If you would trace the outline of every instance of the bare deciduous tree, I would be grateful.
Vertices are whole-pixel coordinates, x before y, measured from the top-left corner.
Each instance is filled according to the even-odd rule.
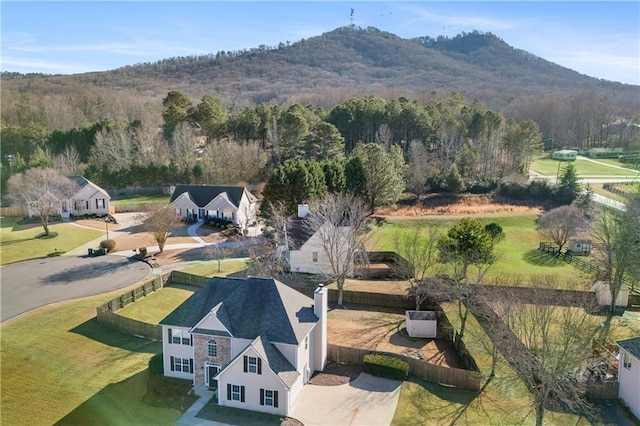
[[[408,290],[408,295],[415,297],[416,305],[416,310],[420,310],[420,306],[429,294],[429,277],[435,275],[439,272],[436,267],[438,264],[438,241],[442,237],[442,233],[438,227],[434,226],[427,226],[426,229],[418,225],[407,232],[397,233],[394,238],[394,246],[396,251],[402,258],[401,262],[395,268],[395,272],[403,278],[409,281],[411,286]]]
[[[627,210],[623,212],[605,208],[600,209],[596,216],[592,229],[592,236],[598,248],[592,252],[597,262],[603,269],[604,273],[600,278],[608,283],[611,296],[610,312],[614,311],[620,290],[624,284],[626,278],[630,278],[637,266],[640,258],[640,200],[632,199],[627,204]]]
[[[339,292],[338,303],[342,307],[343,288],[346,278],[354,273],[359,256],[366,256],[363,240],[363,227],[365,215],[365,206],[361,200],[349,194],[334,193],[326,195],[310,204],[309,214],[305,219],[304,225],[311,236],[317,232],[319,237],[321,248],[328,260],[332,271],[331,276],[335,281]]]
[[[11,177],[8,182],[8,196],[14,203],[22,205],[28,208],[30,212],[39,215],[45,234],[49,236],[49,230],[48,225],[50,216],[61,211],[63,204],[77,192],[78,188],[77,184],[54,169],[31,168],[20,174],[16,174]]]
[[[492,311],[503,321],[498,320],[485,310],[483,320],[489,323],[492,336],[506,360],[525,383],[533,396],[536,415],[536,425],[542,425],[546,408],[559,408],[582,414],[590,415],[591,408],[584,396],[584,382],[579,377],[591,352],[591,342],[600,329],[600,324],[596,317],[589,313],[589,309],[595,303],[590,299],[575,300],[575,295],[556,291],[550,296],[547,291],[554,290],[553,277],[539,277],[542,281],[532,282],[533,286],[538,286],[539,298],[534,294],[527,301],[519,300],[512,295],[491,302]]]
[[[585,222],[584,218],[578,209],[574,206],[560,206],[547,212],[540,217],[538,224],[538,230],[543,237],[553,241],[558,247],[558,256],[563,248],[570,238],[575,237],[585,226]]]
[[[147,232],[151,233],[159,248],[159,252],[162,253],[166,242],[172,230],[180,221],[180,219],[176,213],[175,209],[169,205],[163,205],[154,209],[141,214],[135,217],[143,222],[143,227]]]
[[[78,175],[82,174],[80,157],[78,152],[74,145],[70,145],[65,148],[63,153],[54,157],[53,158],[53,167],[57,170],[62,174],[66,176]]]

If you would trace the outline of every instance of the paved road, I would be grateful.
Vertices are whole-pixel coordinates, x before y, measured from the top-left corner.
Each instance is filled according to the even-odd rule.
[[[108,255],[96,257],[78,256],[66,256],[31,260],[7,265],[0,268],[0,323],[30,310],[53,303],[103,293],[125,287],[141,280],[150,272],[149,266],[143,262],[131,261],[125,257]]]

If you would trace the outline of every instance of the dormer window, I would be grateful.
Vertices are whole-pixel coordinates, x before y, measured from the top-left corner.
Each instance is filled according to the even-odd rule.
[[[262,361],[259,357],[246,356],[246,354],[243,358],[244,366],[243,371],[247,373],[253,373],[262,374]]]

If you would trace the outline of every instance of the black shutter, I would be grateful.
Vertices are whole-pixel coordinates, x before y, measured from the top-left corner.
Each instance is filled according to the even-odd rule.
[[[192,359],[189,360],[190,373],[193,373],[194,371],[194,360]]]
[[[190,346],[193,346],[193,335],[190,335]]]
[[[232,386],[231,384],[227,384],[227,400],[231,400],[231,386]]]
[[[168,328],[168,343],[171,344],[172,342],[172,329],[170,328]]]
[[[264,389],[261,388],[260,391],[260,404],[261,406],[264,405]]]
[[[257,358],[257,372],[258,374],[262,374],[262,362],[261,358]]]
[[[274,408],[278,408],[278,391],[273,390],[273,404]]]
[[[170,367],[171,371],[174,371],[174,358],[172,355],[170,358]]]
[[[248,358],[249,357],[245,356],[243,358],[243,372],[245,372],[245,374],[248,370]]]
[[[240,388],[241,392],[240,399],[241,402],[245,402],[245,386],[241,386]]]

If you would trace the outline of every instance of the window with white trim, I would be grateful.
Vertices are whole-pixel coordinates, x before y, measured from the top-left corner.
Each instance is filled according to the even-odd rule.
[[[632,365],[631,356],[628,352],[625,351],[624,353],[623,360],[623,364],[626,369],[631,369],[631,363]]]
[[[174,357],[172,355],[170,363],[171,371],[183,372],[188,373],[193,373],[193,359],[188,358]]]
[[[308,334],[305,338],[305,350],[308,350],[309,342],[309,336]]]
[[[257,371],[257,358],[255,357],[248,357],[247,370],[250,373],[256,373]]]
[[[103,198],[101,199],[96,199],[96,208],[105,208],[105,199]]]
[[[208,356],[211,357],[217,357],[218,355],[218,346],[216,341],[214,340],[209,340],[208,345]]]
[[[319,262],[318,261],[318,253],[319,252],[316,251],[312,252],[312,261],[315,263]]]
[[[190,334],[185,330],[178,330],[168,329],[168,342],[174,344],[180,344],[185,345],[192,346],[192,338]]]
[[[227,384],[227,400],[234,401],[245,402],[245,386],[231,384]]]
[[[277,409],[278,405],[278,391],[274,390],[266,389],[260,389],[260,405],[265,406],[271,406]]]

